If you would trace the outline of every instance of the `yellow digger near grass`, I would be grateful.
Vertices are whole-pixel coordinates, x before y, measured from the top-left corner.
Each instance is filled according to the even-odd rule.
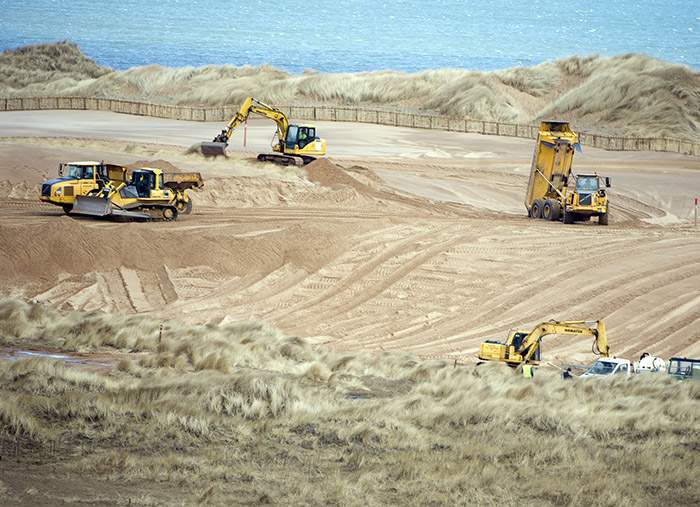
[[[272,144],[273,153],[258,154],[258,160],[271,162],[282,165],[305,165],[326,154],[326,141],[317,136],[316,126],[305,124],[290,124],[287,117],[281,110],[263,103],[252,97],[247,97],[236,114],[229,121],[225,129],[210,142],[203,142],[200,146],[201,152],[206,156],[213,156],[224,155],[230,139],[236,129],[246,122],[250,114],[256,114],[274,121],[277,127]]]
[[[481,343],[478,356],[479,360],[501,362],[514,367],[528,364],[535,366],[539,365],[540,359],[540,348],[542,337],[549,335],[571,335],[594,338],[592,352],[601,357],[609,357],[610,351],[603,321],[552,321],[540,323],[531,330],[512,330],[505,342],[490,340]]]

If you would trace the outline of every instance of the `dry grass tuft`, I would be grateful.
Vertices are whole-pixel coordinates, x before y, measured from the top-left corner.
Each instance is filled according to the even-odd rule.
[[[696,501],[698,443],[700,439],[700,384],[676,383],[660,375],[608,381],[563,381],[543,368],[531,382],[498,367],[455,367],[443,361],[421,361],[407,354],[333,353],[257,324],[194,327],[166,321],[167,341],[157,343],[156,330],[140,319],[60,312],[15,301],[0,302],[0,343],[16,347],[39,343],[37,337],[67,352],[92,347],[102,350],[132,342],[119,340],[109,334],[132,333],[146,352],[141,361],[125,360],[109,371],[92,371],[44,359],[0,361],[0,445],[18,440],[35,447],[32,459],[58,467],[65,480],[99,480],[162,496],[147,501],[171,504],[173,491],[183,503],[247,504],[265,501],[288,504],[356,504],[358,498],[369,504],[616,505],[656,505],[671,497],[676,504],[690,504]],[[70,332],[70,323],[81,323],[80,332]],[[51,458],[54,446],[61,460]]]
[[[547,116],[571,120],[578,129],[591,129],[599,133],[615,132],[644,137],[672,136],[698,140],[700,136],[700,74],[686,66],[668,63],[643,55],[631,54],[612,57],[576,56],[527,68],[516,68],[490,72],[444,69],[408,73],[389,71],[332,74],[315,72],[292,75],[269,66],[251,67],[216,66],[168,68],[155,65],[114,71],[100,67],[80,53],[76,45],[64,42],[53,45],[28,46],[0,55],[0,96],[72,95],[120,98],[187,105],[238,106],[249,94],[274,104],[319,105],[346,105],[430,112],[461,117],[527,123]]]

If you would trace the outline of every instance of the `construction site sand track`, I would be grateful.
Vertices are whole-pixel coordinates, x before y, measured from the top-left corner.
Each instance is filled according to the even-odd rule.
[[[210,162],[183,153],[183,148],[124,140],[53,139],[36,143],[27,138],[0,140],[0,239],[2,294],[43,301],[64,308],[150,314],[157,318],[176,318],[190,322],[216,322],[245,319],[264,320],[288,332],[340,349],[404,349],[428,356],[472,357],[480,340],[502,337],[509,328],[549,319],[606,318],[615,355],[633,357],[646,350],[661,355],[699,355],[700,286],[699,235],[689,222],[693,189],[698,189],[699,160],[663,154],[590,152],[579,164],[614,176],[613,217],[607,229],[590,222],[573,226],[527,220],[519,207],[532,143],[522,140],[463,137],[462,152],[452,139],[431,144],[426,132],[416,132],[411,150],[424,152],[416,159],[378,153],[366,160],[349,154],[333,157],[339,166],[326,160],[306,169],[280,169],[247,162],[248,155]],[[115,223],[67,218],[58,209],[29,199],[42,177],[52,175],[58,160],[94,158],[103,152],[119,163],[167,161],[184,170],[201,170],[207,182],[203,191],[194,194],[195,213],[173,223]],[[549,359],[590,360],[590,344],[555,337],[545,345]],[[386,153],[404,141],[404,129],[383,129]],[[362,140],[361,125],[352,141],[372,151],[371,140]],[[0,134],[11,130],[0,114]],[[437,148],[447,154],[442,159],[429,156]]]

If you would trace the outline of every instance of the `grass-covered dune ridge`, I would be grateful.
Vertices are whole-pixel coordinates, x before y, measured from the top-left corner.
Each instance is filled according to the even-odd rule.
[[[248,94],[279,105],[308,105],[325,104],[421,111],[469,118],[527,123],[546,117],[569,119],[578,128],[600,133],[618,133],[640,137],[664,137],[700,139],[700,74],[687,67],[636,54],[612,57],[576,56],[527,68],[518,68],[489,72],[449,69],[430,70],[411,73],[388,71],[331,74],[310,71],[296,76],[267,66],[253,67],[214,66],[171,68],[154,65],[115,71],[98,66],[82,54],[76,45],[65,42],[21,48],[0,54],[0,96],[75,95],[130,99],[184,105],[238,105]]]
[[[563,381],[542,369],[532,382],[498,366],[458,367],[444,361],[421,361],[407,354],[350,354],[331,351],[256,324],[188,326],[166,321],[161,335],[160,324],[145,317],[117,317],[99,314],[59,313],[46,307],[7,299],[0,303],[0,346],[13,348],[47,346],[64,351],[111,351],[121,358],[113,368],[95,370],[39,359],[0,361],[0,446],[31,449],[32,466],[52,466],[52,476],[66,479],[63,491],[71,491],[71,480],[109,482],[151,497],[134,499],[134,503],[169,503],[176,491],[178,503],[241,504],[255,503],[369,505],[381,504],[578,505],[658,505],[670,498],[684,506],[696,501],[698,450],[700,443],[700,385],[653,377],[607,381]],[[3,475],[10,501],[25,498]],[[77,495],[83,501],[98,501],[99,491]]]

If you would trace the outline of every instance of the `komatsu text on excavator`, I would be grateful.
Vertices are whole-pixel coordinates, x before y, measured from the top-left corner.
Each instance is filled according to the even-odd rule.
[[[238,111],[229,121],[225,129],[210,142],[201,143],[201,150],[204,155],[209,156],[225,155],[229,140],[236,129],[246,121],[251,113],[263,116],[274,121],[277,127],[272,144],[273,153],[258,154],[258,160],[271,162],[283,165],[305,165],[320,157],[324,156],[326,152],[326,141],[317,136],[316,127],[312,125],[290,124],[286,115],[278,109],[261,102],[249,96],[243,103]]]
[[[528,364],[538,365],[540,360],[540,343],[542,338],[547,335],[575,335],[594,338],[592,349],[594,354],[603,357],[609,357],[610,353],[603,321],[552,321],[540,323],[530,331],[517,330],[511,331],[507,340],[503,342],[488,340],[480,345],[479,360],[503,362],[513,367]]]

